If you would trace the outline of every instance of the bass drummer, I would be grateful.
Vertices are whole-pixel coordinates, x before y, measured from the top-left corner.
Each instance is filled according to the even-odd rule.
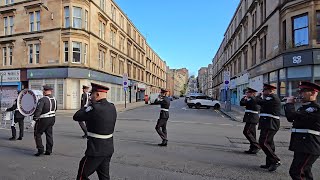
[[[24,133],[24,120],[25,116],[21,114],[17,108],[17,100],[16,98],[12,107],[6,109],[7,112],[12,111],[14,112],[14,119],[11,125],[12,135],[12,137],[8,139],[15,142],[16,138],[16,129],[15,127],[18,122],[19,126],[19,135],[18,140],[22,140]],[[18,95],[20,92],[21,91],[18,91]]]

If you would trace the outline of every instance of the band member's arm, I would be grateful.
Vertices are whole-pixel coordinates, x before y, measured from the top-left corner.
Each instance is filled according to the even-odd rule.
[[[240,102],[240,106],[246,106],[247,104],[247,100],[244,98],[242,98]]]
[[[261,95],[259,95],[256,97],[256,101],[258,105],[262,105],[267,101],[263,99]]]
[[[44,100],[42,97],[38,102],[36,109],[33,115],[33,120],[35,120],[35,121],[39,119],[42,112],[43,108],[45,104]]]
[[[82,94],[81,99],[81,108],[83,108],[85,104],[86,100],[86,96],[85,98],[84,94]]]
[[[17,109],[17,100],[15,100],[14,105],[13,103],[12,107],[6,109],[6,111],[13,111]]]
[[[93,110],[93,106],[90,106],[82,108],[75,113],[73,117],[74,120],[77,121],[88,121],[90,118],[90,114],[89,112]]]
[[[287,105],[286,103],[284,107],[285,113],[285,115],[287,119],[289,122],[293,122],[297,117],[298,119],[301,114],[296,111],[295,108],[294,104],[292,103],[287,103]]]

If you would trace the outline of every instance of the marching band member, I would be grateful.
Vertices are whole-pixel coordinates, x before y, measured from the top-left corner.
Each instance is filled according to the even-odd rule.
[[[301,82],[300,87],[299,85],[301,98],[303,105],[296,110],[294,105],[295,101],[293,96],[288,98],[285,106],[285,113],[288,121],[293,123],[292,131],[289,149],[294,152],[294,157],[289,171],[290,175],[293,180],[299,180],[306,179],[310,180],[314,178],[311,171],[312,166],[318,158],[320,154],[320,105],[316,102],[318,94],[320,90],[320,86],[316,84],[308,82]]]
[[[110,180],[109,170],[110,162],[112,156],[114,151],[113,136],[117,115],[115,105],[107,101],[107,93],[110,88],[103,86],[97,84],[91,83],[92,88],[91,99],[91,104],[87,107],[82,108],[74,114],[73,119],[76,121],[86,121],[88,132],[87,148],[84,156],[80,162],[78,171],[77,180],[88,180],[90,175],[96,171],[100,180]]]
[[[17,108],[17,98],[14,102],[13,106],[5,110],[8,111],[6,112],[13,111],[14,113],[14,118],[11,125],[12,135],[12,137],[8,139],[12,141],[16,140],[16,130],[15,126],[18,122],[19,126],[19,135],[18,140],[22,140],[24,133],[24,120],[25,116],[21,114]],[[21,91],[18,91],[18,95],[19,93]]]
[[[261,107],[260,113],[259,124],[258,129],[260,129],[259,145],[266,155],[266,164],[259,167],[261,168],[268,169],[270,172],[274,171],[281,165],[279,157],[275,154],[275,150],[274,137],[280,127],[280,118],[281,106],[281,102],[278,96],[274,93],[275,87],[268,84],[264,84],[263,91],[263,97],[262,99],[261,94],[256,98],[257,102]]]
[[[34,126],[34,136],[36,144],[36,148],[38,149],[38,152],[34,155],[37,156],[43,155],[44,151],[44,147],[42,143],[42,139],[41,137],[44,132],[46,136],[46,148],[45,155],[49,155],[52,153],[53,141],[53,126],[55,123],[55,113],[57,109],[57,102],[55,98],[53,97],[52,93],[53,89],[49,86],[45,85],[43,87],[43,96],[38,102],[36,109],[34,113],[33,120],[36,122]]]
[[[89,99],[90,101],[89,92],[89,87],[84,85],[83,84],[83,89],[82,87],[83,93],[81,97],[81,108],[86,107],[89,105]],[[87,128],[85,122],[86,121],[80,121],[78,122],[80,126],[84,133],[85,134],[81,137],[83,138],[87,138]]]

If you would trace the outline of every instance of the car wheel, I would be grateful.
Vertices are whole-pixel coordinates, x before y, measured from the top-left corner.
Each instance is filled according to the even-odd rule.
[[[219,104],[215,104],[213,108],[216,109],[220,109],[220,105]]]
[[[198,103],[195,105],[196,109],[200,109],[201,108],[201,104],[199,103]]]
[[[192,105],[188,105],[189,109],[190,108],[194,107]]]

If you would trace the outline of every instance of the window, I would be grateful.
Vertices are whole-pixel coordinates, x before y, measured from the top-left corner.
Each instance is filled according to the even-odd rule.
[[[299,16],[293,18],[293,35],[294,47],[297,47],[307,45],[309,44],[309,37],[308,20],[308,15],[306,14]]]
[[[8,35],[8,19],[9,21],[8,17],[4,17],[4,35]]]
[[[88,51],[88,44],[84,44],[84,56],[83,59],[84,57],[83,62],[85,65],[87,62],[88,55],[87,57]]]
[[[130,37],[131,37],[131,26],[128,22],[127,27],[127,32]]]
[[[243,1],[245,2],[245,11],[249,10],[248,9],[248,0]]]
[[[88,12],[89,11],[85,10],[85,30],[88,30]]]
[[[13,33],[14,20],[13,16],[9,16],[10,26],[9,32],[11,36]]]
[[[81,63],[81,43],[79,42],[74,42],[72,43],[73,47],[72,45],[73,49],[73,56],[72,60],[74,60],[71,62],[76,63]]]
[[[99,63],[98,61],[99,65],[99,68],[104,69],[105,56],[105,52],[101,50],[99,50],[99,59],[98,57]]]
[[[65,6],[67,7],[64,7],[64,26],[65,28],[69,28],[70,26],[70,11],[69,6]]]
[[[124,74],[124,62],[120,60],[119,63],[119,74]]]
[[[130,58],[131,56],[131,43],[128,42],[127,45],[127,54]]]
[[[81,26],[81,20],[82,22],[81,16],[82,8],[78,7],[73,7],[73,28],[79,28],[80,30]]]
[[[256,17],[256,13],[255,11],[252,15],[252,32],[254,32],[255,31],[257,27],[256,28],[257,22],[256,24],[257,20],[256,22],[257,18]]]
[[[260,44],[260,60],[262,61],[266,59],[266,37],[265,35],[262,39],[261,37]]]
[[[9,48],[9,65],[12,65],[13,63],[13,47],[9,47],[8,50]]]
[[[36,44],[34,45],[35,49],[35,63],[38,64],[39,63],[40,55],[40,45],[39,44]]]
[[[316,14],[316,22],[317,20],[316,25],[317,39],[317,43],[320,44],[320,11],[317,11]]]
[[[133,76],[131,74],[131,64],[129,63],[127,63],[127,69],[128,77],[129,77]]]
[[[101,20],[99,23],[99,37],[104,40],[105,40],[105,22],[104,24]]]
[[[68,62],[69,58],[69,43],[70,42],[66,41],[64,43],[64,62]]]
[[[256,63],[256,44],[253,44],[252,47],[252,65],[253,67]]]
[[[36,11],[35,14],[36,12],[36,31],[39,31],[40,29],[40,11]]]
[[[111,17],[113,21],[116,21],[116,9],[112,4],[111,6]]]
[[[32,64],[33,62],[33,44],[30,44],[29,47],[29,63]]]
[[[133,68],[133,79],[136,79],[136,69],[137,69],[135,65]]]
[[[120,34],[120,39],[119,48],[123,53],[124,50],[124,42],[125,40],[123,36],[121,35]]]
[[[110,62],[111,72],[115,72],[115,57],[112,55],[110,55]]]
[[[30,12],[29,14],[30,28],[30,32],[39,31],[40,31],[40,11],[36,11],[34,12]]]
[[[245,22],[244,27],[244,42],[248,37],[248,22]]]
[[[7,48],[5,47],[3,47],[3,52],[2,50],[3,56],[3,65],[6,66],[7,64]]]
[[[100,0],[100,7],[104,12],[105,10],[105,0]]]
[[[12,4],[14,3],[14,0],[9,1],[11,0],[5,0],[5,5],[9,5],[9,3]]]
[[[287,46],[287,40],[286,33],[287,35],[286,30],[287,30],[286,27],[286,20],[284,20],[282,24],[282,29],[283,43],[283,49],[286,50]],[[319,15],[320,17],[320,14]]]
[[[112,29],[111,28],[110,35],[110,44],[113,46],[117,45],[116,44],[116,30]]]
[[[241,63],[241,55],[238,59],[238,72],[239,74],[242,70]]]
[[[120,16],[120,26],[123,30],[124,26],[124,18],[121,14]]]
[[[262,2],[261,0],[260,9],[261,17],[260,15],[261,18],[261,24],[265,21],[266,17],[266,8],[264,0]]]

